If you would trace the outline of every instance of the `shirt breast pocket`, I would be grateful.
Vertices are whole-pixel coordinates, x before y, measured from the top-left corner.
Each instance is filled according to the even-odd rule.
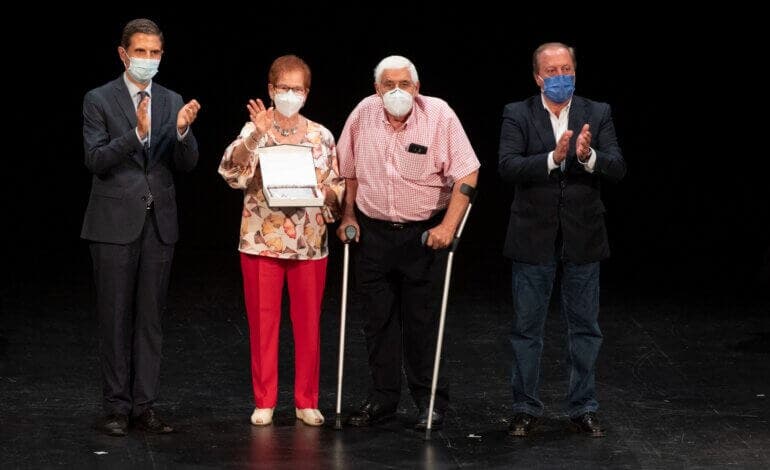
[[[434,172],[433,159],[430,153],[424,154],[413,153],[402,151],[397,154],[395,158],[395,166],[397,171],[403,178],[411,180],[424,180]]]

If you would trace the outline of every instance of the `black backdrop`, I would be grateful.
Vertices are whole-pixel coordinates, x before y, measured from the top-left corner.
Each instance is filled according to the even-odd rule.
[[[11,65],[5,68],[14,106],[6,108],[6,117],[18,124],[7,127],[5,141],[13,144],[3,166],[5,275],[18,280],[88,265],[87,246],[78,237],[91,179],[82,162],[81,105],[84,92],[118,76],[123,70],[116,51],[122,26],[132,18],[146,16],[156,21],[166,35],[165,53],[156,81],[204,105],[194,128],[202,152],[198,168],[178,179],[181,231],[178,256],[192,257],[197,250],[235,252],[241,195],[227,187],[216,172],[221,153],[247,118],[245,103],[250,97],[266,97],[266,73],[273,58],[291,52],[304,58],[313,70],[313,86],[303,114],[323,124],[338,137],[347,116],[358,101],[372,92],[372,69],[383,56],[401,53],[414,61],[420,74],[422,93],[446,99],[459,116],[482,163],[480,194],[468,227],[459,266],[471,269],[460,276],[500,276],[508,273],[500,253],[512,191],[499,181],[496,170],[500,117],[504,104],[537,93],[530,67],[531,51],[543,41],[562,41],[577,47],[577,93],[612,105],[617,132],[630,172],[621,184],[603,186],[613,257],[605,264],[604,280],[612,285],[680,288],[696,286],[762,287],[762,265],[767,270],[768,216],[762,134],[738,108],[750,100],[740,92],[749,90],[734,43],[729,46],[715,25],[731,16],[696,21],[655,11],[607,12],[614,20],[599,20],[594,13],[541,8],[538,13],[503,14],[494,9],[467,6],[461,10],[395,4],[342,5],[309,7],[272,2],[258,8],[213,6],[195,12],[188,6],[140,8],[48,10],[18,18],[23,33],[9,35]]]

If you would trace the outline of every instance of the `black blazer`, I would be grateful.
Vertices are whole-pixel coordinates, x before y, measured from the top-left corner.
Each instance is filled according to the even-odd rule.
[[[534,264],[553,262],[558,229],[561,224],[563,240],[562,258],[577,263],[596,262],[609,256],[609,247],[604,220],[605,208],[600,198],[600,179],[605,178],[617,182],[625,175],[626,167],[617,141],[609,105],[573,95],[567,128],[574,131],[563,172],[559,169],[548,172],[547,157],[549,152],[555,149],[556,143],[548,112],[543,106],[540,94],[523,101],[511,103],[504,107],[499,150],[498,170],[504,182],[516,185],[503,254],[516,261]],[[575,142],[584,123],[589,123],[592,135],[591,146],[596,153],[596,162],[593,173],[588,173],[577,160]]]
[[[85,96],[83,104],[85,164],[93,175],[90,196],[83,223],[81,237],[93,241],[122,244],[131,242],[139,238],[146,216],[146,204],[142,198],[150,191],[154,199],[154,210],[160,237],[166,243],[175,243],[178,238],[177,212],[173,171],[189,171],[196,165],[198,158],[197,142],[190,129],[182,141],[178,141],[176,127],[177,113],[184,103],[180,95],[153,82],[151,101],[151,147],[146,151],[136,136],[135,129],[137,123],[135,108],[122,75],[115,80],[88,92]]]

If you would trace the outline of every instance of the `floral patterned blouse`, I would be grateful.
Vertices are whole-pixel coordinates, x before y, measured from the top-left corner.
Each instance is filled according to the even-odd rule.
[[[321,125],[307,120],[307,131],[299,145],[311,145],[317,181],[335,194],[332,202],[319,207],[299,207],[269,208],[264,195],[261,175],[257,168],[259,164],[258,153],[252,152],[246,166],[238,166],[231,160],[233,149],[256,128],[250,121],[244,126],[239,135],[225,150],[218,171],[231,187],[244,190],[239,250],[244,253],[288,259],[319,259],[328,256],[328,232],[326,224],[333,222],[339,215],[344,192],[344,179],[340,178],[334,138],[330,131]],[[261,137],[258,147],[266,147],[280,144],[271,130]]]

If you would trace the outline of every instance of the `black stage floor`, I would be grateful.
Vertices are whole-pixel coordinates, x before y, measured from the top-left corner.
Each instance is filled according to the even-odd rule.
[[[3,286],[0,329],[0,468],[94,467],[113,468],[583,468],[767,468],[770,464],[770,373],[768,299],[755,291],[745,295],[717,289],[642,288],[638,283],[613,282],[611,273],[604,272],[601,323],[605,338],[598,371],[599,413],[609,432],[602,440],[571,433],[559,404],[566,389],[563,347],[564,326],[554,308],[548,323],[542,392],[549,414],[539,434],[522,440],[506,434],[510,409],[508,332],[511,321],[507,268],[485,269],[483,259],[467,261],[455,276],[449,307],[443,366],[451,381],[452,404],[444,430],[434,432],[430,442],[409,427],[416,410],[405,392],[397,420],[372,429],[333,429],[337,370],[340,250],[331,259],[322,335],[321,408],[328,421],[323,428],[310,428],[294,420],[292,397],[292,345],[288,315],[282,324],[280,392],[275,424],[261,429],[248,423],[252,408],[247,333],[236,253],[179,251],[175,264],[165,328],[161,397],[156,409],[179,430],[175,435],[153,436],[134,431],[126,439],[101,436],[90,427],[100,412],[100,386],[87,250],[83,244],[79,253],[46,260],[53,267],[36,273],[33,268]],[[365,398],[368,382],[361,314],[352,297],[349,309],[343,410],[346,415]]]

